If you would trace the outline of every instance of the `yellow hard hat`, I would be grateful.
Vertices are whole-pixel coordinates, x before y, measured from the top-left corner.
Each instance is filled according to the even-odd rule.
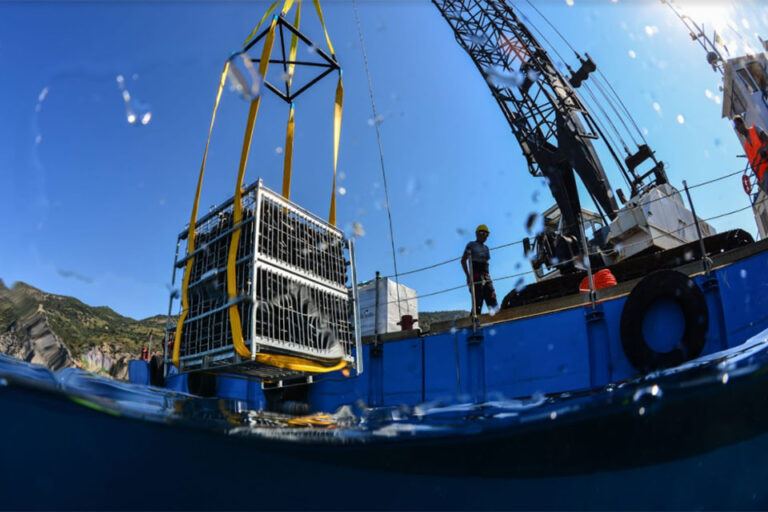
[[[484,224],[477,225],[476,232],[482,232],[489,233],[489,231],[488,227]]]

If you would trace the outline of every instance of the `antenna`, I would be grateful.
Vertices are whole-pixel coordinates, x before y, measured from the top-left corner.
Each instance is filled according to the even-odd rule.
[[[699,26],[691,17],[683,13],[674,5],[673,0],[661,0],[662,4],[667,4],[675,14],[688,29],[691,39],[698,42],[707,53],[706,57],[707,61],[715,72],[724,73],[724,64],[725,60],[719,50],[718,45],[722,47],[728,56],[730,56],[730,52],[721,37],[715,29],[712,40],[706,34],[703,25]]]

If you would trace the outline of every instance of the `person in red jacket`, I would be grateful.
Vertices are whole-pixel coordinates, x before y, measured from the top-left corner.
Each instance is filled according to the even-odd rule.
[[[762,130],[758,130],[754,125],[748,128],[740,115],[736,115],[733,119],[734,128],[744,139],[743,144],[750,164],[760,186],[768,194],[768,175],[766,171],[768,168],[768,137]]]

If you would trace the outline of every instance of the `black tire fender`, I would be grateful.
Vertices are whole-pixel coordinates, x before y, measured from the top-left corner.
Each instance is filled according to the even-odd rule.
[[[703,293],[694,280],[685,274],[672,270],[660,270],[650,274],[641,280],[631,292],[623,308],[620,326],[621,340],[625,354],[632,365],[642,372],[646,372],[675,366],[699,356],[704,348],[709,323],[707,303]],[[651,348],[644,336],[642,327],[644,318],[651,306],[661,299],[669,299],[678,303],[684,316],[685,326],[683,334],[676,347],[667,352],[657,352]]]

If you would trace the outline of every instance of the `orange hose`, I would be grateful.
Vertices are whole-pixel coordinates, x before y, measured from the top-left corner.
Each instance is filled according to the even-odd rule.
[[[615,277],[609,269],[601,269],[593,275],[593,279],[595,290],[617,285],[617,281]],[[579,286],[579,292],[585,293],[590,291],[589,284],[589,280],[587,275],[581,282]]]

